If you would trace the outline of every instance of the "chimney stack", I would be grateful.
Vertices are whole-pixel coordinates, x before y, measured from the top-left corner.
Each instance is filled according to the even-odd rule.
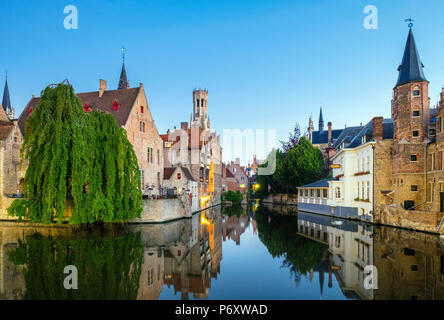
[[[372,120],[372,127],[373,135],[373,139],[377,141],[382,140],[383,140],[383,117],[374,117]]]
[[[107,84],[105,80],[101,79],[100,80],[99,96],[100,97],[102,97],[104,92],[107,90]]]
[[[332,122],[328,122],[328,147],[331,147],[332,143]]]
[[[181,122],[181,130],[186,130],[187,132],[188,128],[188,122]]]

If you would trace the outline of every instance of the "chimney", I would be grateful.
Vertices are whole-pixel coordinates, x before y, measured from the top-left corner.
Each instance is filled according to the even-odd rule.
[[[105,90],[106,91],[107,89],[107,84],[105,80],[101,79],[100,80],[99,96],[100,97],[102,97]]]
[[[383,140],[383,117],[374,117],[372,120],[372,127],[373,135],[373,139],[377,141],[379,140]]]
[[[188,129],[188,122],[181,122],[181,130],[183,130],[187,131]]]
[[[328,122],[328,147],[331,147],[332,143],[332,123],[330,122]]]

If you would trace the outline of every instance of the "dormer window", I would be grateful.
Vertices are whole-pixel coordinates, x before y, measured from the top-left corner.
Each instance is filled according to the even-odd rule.
[[[415,87],[413,91],[413,96],[420,96],[420,92],[419,87]]]
[[[361,138],[361,143],[364,144],[366,143],[366,135],[363,135]]]

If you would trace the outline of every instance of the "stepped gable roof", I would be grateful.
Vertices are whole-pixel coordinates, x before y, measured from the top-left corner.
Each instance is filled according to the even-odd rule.
[[[92,110],[99,110],[113,114],[116,119],[118,125],[121,126],[125,125],[127,121],[133,106],[142,87],[134,87],[136,88],[131,88],[119,90],[105,90],[100,98],[99,95],[99,91],[96,91],[76,94],[78,98],[82,101],[82,104],[88,104]],[[38,104],[41,98],[35,97],[30,100],[18,119],[18,126],[24,135],[25,123],[29,115],[31,107],[34,111]],[[119,104],[119,110],[114,111],[114,100]]]

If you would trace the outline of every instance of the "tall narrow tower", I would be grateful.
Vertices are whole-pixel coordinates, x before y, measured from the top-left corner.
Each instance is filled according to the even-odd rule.
[[[8,119],[13,120],[14,118],[14,110],[11,105],[9,90],[8,85],[7,77],[7,73],[6,72],[6,77],[4,91],[3,95],[2,106],[8,118]]]
[[[428,82],[424,75],[423,70],[424,66],[420,60],[410,23],[410,27],[402,61],[401,65],[398,68],[399,73],[396,85],[393,90],[392,113],[394,128],[393,162],[392,171],[395,183],[400,189],[397,196],[404,197],[399,199],[406,207],[406,201],[408,201],[407,206],[411,206],[413,202],[424,201],[425,185],[424,174],[426,163],[426,147],[428,136],[428,126],[430,110],[430,100],[428,94]]]
[[[322,111],[322,107],[320,107],[319,122],[318,127],[319,125],[319,132],[323,132],[324,128],[324,123]]]
[[[193,90],[193,123],[203,129],[209,129],[208,108],[208,91],[199,89],[200,90]]]
[[[122,67],[120,76],[119,80],[118,89],[124,89],[129,88],[129,84],[127,78],[125,66],[125,50],[122,46]]]

